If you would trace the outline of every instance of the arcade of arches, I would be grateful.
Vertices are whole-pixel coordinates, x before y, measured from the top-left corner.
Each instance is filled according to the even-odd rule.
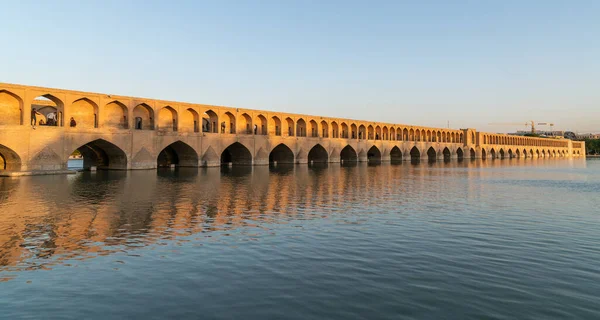
[[[574,157],[585,155],[585,144],[565,139],[522,137],[485,133],[470,129],[431,128],[398,124],[383,123],[196,104],[18,85],[0,83],[0,170],[21,171],[65,169],[67,160],[74,149],[84,157],[84,168],[113,169],[143,169],[178,166],[260,165],[292,163],[360,162],[441,161],[472,159],[492,159]]]

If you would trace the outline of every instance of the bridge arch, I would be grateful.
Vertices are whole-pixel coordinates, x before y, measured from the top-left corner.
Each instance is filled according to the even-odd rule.
[[[321,145],[317,144],[311,148],[308,154],[308,163],[327,163],[328,161],[328,153],[325,148]]]
[[[15,151],[8,147],[0,144],[0,170],[15,171],[21,171],[21,159],[19,155]]]
[[[503,148],[501,148],[499,152],[499,155],[500,159],[504,159],[505,157],[505,153]]]
[[[402,161],[402,153],[399,147],[397,146],[395,146],[391,149],[390,154],[390,161],[393,163],[398,163]]]
[[[490,153],[491,159],[496,159],[496,152],[494,148],[491,148]]]
[[[353,139],[357,139],[358,135],[358,128],[356,124],[352,123],[350,126],[351,131],[350,134],[350,138]]]
[[[23,100],[19,96],[12,92],[7,90],[0,90],[0,125],[22,125],[24,120],[23,104]]]
[[[382,158],[381,153],[378,147],[374,145],[367,151],[367,161],[371,163],[377,163],[381,162]]]
[[[420,161],[420,154],[421,154],[419,150],[415,145],[410,151],[410,155],[411,159],[412,162],[416,162]]]
[[[472,147],[470,150],[470,159],[472,160],[476,159],[476,152]]]
[[[341,150],[340,155],[340,160],[344,162],[354,162],[358,161],[358,156],[355,150],[352,146],[348,145],[347,145]]]
[[[301,137],[306,137],[306,125],[307,127],[305,120],[301,118],[299,118],[296,123],[296,136]]]
[[[358,129],[358,138],[361,139],[367,139],[366,132],[366,128],[365,126],[361,124]]]
[[[71,154],[73,154],[77,149],[83,158],[83,168],[88,169],[93,166],[97,167],[97,169],[120,170],[124,170],[128,168],[128,158],[126,153],[118,146],[103,139],[97,139],[86,143],[76,148]]]
[[[98,128],[98,105],[93,101],[85,97],[77,99],[73,102],[69,108],[68,112],[69,116],[75,120],[78,128]],[[68,118],[67,121],[71,121]]]
[[[512,149],[508,149],[508,155],[509,159],[510,159],[514,157]]]
[[[258,114],[255,118],[253,131],[254,129],[254,134],[259,135],[267,135],[268,131],[268,124],[267,119],[264,115],[260,114]]]
[[[219,120],[218,117],[217,113],[212,110],[206,110],[202,115],[202,132],[211,133],[218,133]]]
[[[319,135],[318,125],[316,121],[313,119],[312,118],[309,122],[310,130],[310,137],[318,137]]]
[[[158,130],[165,131],[177,131],[178,127],[177,123],[178,117],[177,111],[173,107],[169,106],[164,106],[159,110],[158,115]]]
[[[200,132],[200,118],[199,114],[195,109],[191,108],[186,108],[182,113],[178,120],[177,126],[177,130],[179,131],[196,132]]]
[[[434,148],[432,147],[430,147],[427,151],[428,161],[431,162],[435,162],[437,159],[437,154]]]
[[[445,162],[449,162],[451,159],[451,153],[450,151],[446,146],[443,150],[443,158]]]
[[[165,147],[159,154],[157,158],[157,167],[168,167],[172,165],[180,166],[185,167],[198,167],[198,154],[191,146],[179,140]]]
[[[134,124],[134,129],[139,130],[154,130],[154,111],[149,105],[145,103],[141,103],[136,106],[133,110]]]
[[[252,165],[252,155],[248,148],[246,148],[242,143],[236,142],[224,149],[222,153],[220,158],[221,160],[221,164],[244,165]]]
[[[347,124],[345,122],[341,122],[341,126],[340,124],[341,129],[341,133],[340,137],[346,139],[348,139],[350,136],[349,132],[349,128]]]
[[[289,117],[288,116],[285,120],[287,125],[287,135],[289,136],[293,136],[295,135],[294,124],[294,120]]]
[[[331,130],[332,138],[340,138],[339,127],[339,126],[336,121],[332,121],[331,124]]]
[[[481,152],[481,159],[486,159],[487,157],[487,153],[484,147],[483,149],[482,147]]]
[[[30,111],[34,109],[41,114],[36,116],[37,125],[41,119],[45,121],[43,122],[51,126],[64,126],[64,102],[58,98],[50,94],[44,94],[35,98],[31,103]],[[53,116],[56,119],[53,121],[49,121]],[[31,126],[31,123],[27,124]]]
[[[269,121],[269,125],[268,123],[269,129],[269,134],[277,136],[281,136],[282,134],[282,126],[280,118],[276,116],[272,116]]]
[[[242,113],[238,121],[238,131],[237,129],[238,134],[253,134],[253,126],[252,119],[249,114],[245,113]]]
[[[458,161],[460,161],[464,160],[464,154],[463,150],[459,147],[460,148],[457,148],[456,152]]]
[[[286,164],[291,164],[295,163],[294,154],[292,150],[286,145],[283,143],[281,143],[272,149],[269,155],[269,163]]]
[[[221,126],[219,130],[222,134],[226,133],[231,134],[235,134],[236,132],[236,117],[230,112],[228,111],[223,114],[221,123],[217,125]]]
[[[104,107],[102,118],[102,127],[106,128],[121,129],[129,129],[128,113],[128,109],[125,104],[115,99],[114,101],[107,103]]]

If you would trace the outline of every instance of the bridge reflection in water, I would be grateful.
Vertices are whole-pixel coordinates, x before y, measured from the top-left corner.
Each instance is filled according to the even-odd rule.
[[[269,223],[284,223],[297,219],[312,219],[344,213],[348,207],[364,206],[374,213],[381,213],[387,203],[401,203],[400,211],[427,205],[423,199],[431,204],[452,206],[450,200],[477,203],[482,192],[481,184],[471,182],[489,177],[495,168],[523,170],[520,174],[524,179],[531,175],[526,169],[529,165],[552,166],[564,160],[546,159],[506,159],[450,162],[368,165],[363,163],[335,164],[261,166],[206,168],[159,169],[158,174],[154,171],[109,171],[87,172],[66,176],[45,176],[21,178],[0,178],[0,269],[10,278],[11,272],[44,268],[66,261],[86,259],[115,252],[134,252],[137,248],[172,241],[187,241],[191,239],[214,241],[238,228],[258,228]],[[585,161],[571,159],[577,165],[584,165]]]

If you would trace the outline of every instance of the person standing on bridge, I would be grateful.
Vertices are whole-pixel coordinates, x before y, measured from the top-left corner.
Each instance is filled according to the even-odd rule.
[[[76,127],[76,122],[73,117],[71,117],[70,122],[70,127]]]
[[[36,115],[37,117],[38,113],[40,115],[42,114],[39,112],[34,108],[32,108],[31,113],[31,124],[33,129],[37,128],[36,127],[37,119]]]

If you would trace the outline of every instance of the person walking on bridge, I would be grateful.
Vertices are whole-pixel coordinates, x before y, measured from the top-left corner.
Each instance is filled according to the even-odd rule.
[[[42,114],[39,112],[34,108],[32,108],[31,113],[31,124],[33,129],[37,128],[36,127],[37,119],[36,115],[37,117],[38,113],[40,115]]]

